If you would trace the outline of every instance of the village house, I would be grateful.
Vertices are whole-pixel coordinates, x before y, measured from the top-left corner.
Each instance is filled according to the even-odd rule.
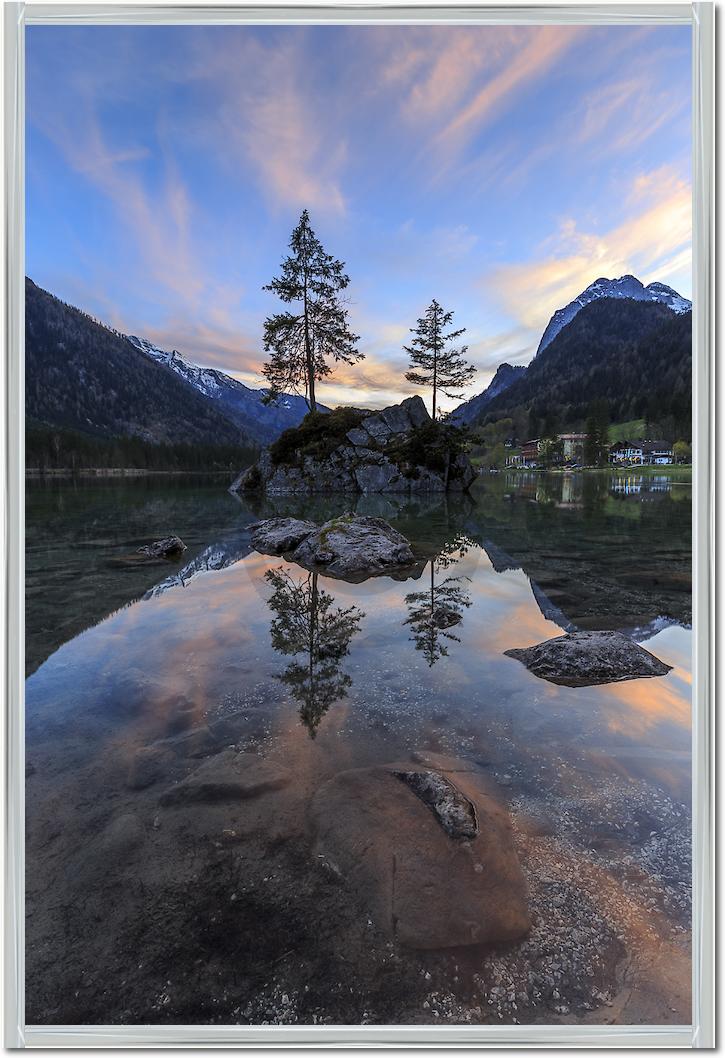
[[[557,439],[562,443],[562,454],[564,462],[576,462],[581,463],[583,460],[584,447],[586,440],[586,434],[579,434],[571,433],[569,434],[559,434]]]
[[[521,465],[528,467],[537,467],[539,451],[541,441],[537,438],[526,441],[523,445],[521,451]]]
[[[672,447],[670,443],[663,441],[637,441],[633,442],[625,440],[610,446],[609,459],[610,463],[626,463],[640,465],[666,465],[671,463],[673,458]]]

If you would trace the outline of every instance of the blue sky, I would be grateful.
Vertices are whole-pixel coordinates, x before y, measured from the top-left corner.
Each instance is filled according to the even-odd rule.
[[[443,26],[133,27],[31,27],[27,31],[27,273],[41,286],[125,332],[139,334],[196,362],[224,369],[251,385],[260,385],[262,320],[280,306],[262,287],[276,273],[294,224],[305,206],[326,248],[348,265],[351,320],[367,360],[338,370],[317,396],[327,403],[387,404],[410,392],[402,343],[433,296],[454,312],[479,373],[468,394],[484,389],[499,362],[528,363],[550,314],[596,278],[632,272],[646,282],[657,279],[691,295],[691,209],[690,200],[691,56],[689,27],[451,27]]]

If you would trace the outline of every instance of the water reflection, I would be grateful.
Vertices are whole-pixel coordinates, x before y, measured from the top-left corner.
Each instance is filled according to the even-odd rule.
[[[446,576],[442,581],[438,579],[440,573],[450,568],[466,555],[471,544],[467,537],[459,534],[445,545],[439,555],[429,563],[430,586],[424,590],[406,595],[405,601],[409,614],[404,623],[411,628],[416,649],[422,652],[429,668],[449,654],[446,641],[459,643],[461,638],[450,630],[462,622],[464,609],[471,606],[470,592],[467,587],[472,578],[465,576]]]
[[[352,682],[351,678],[341,667],[343,659],[349,654],[350,643],[365,615],[357,606],[333,608],[334,596],[320,588],[318,573],[310,573],[300,578],[293,577],[287,568],[282,567],[266,571],[265,578],[273,590],[267,604],[275,614],[270,627],[272,647],[281,654],[296,656],[281,674],[276,675],[300,704],[300,716],[311,737],[315,737],[320,721],[332,704],[345,697]]]
[[[26,683],[28,996],[31,1020],[47,1023],[198,1021],[266,1020],[275,996],[262,985],[275,980],[287,996],[310,995],[313,1006],[296,1009],[298,1021],[363,1016],[329,1006],[346,965],[350,995],[376,998],[379,1019],[425,1008],[398,985],[424,981],[430,962],[410,969],[409,954],[396,952],[397,986],[390,988],[390,951],[312,850],[309,806],[324,784],[344,772],[438,755],[463,759],[506,802],[529,874],[537,929],[521,950],[490,954],[499,981],[512,972],[551,974],[567,951],[566,988],[583,981],[581,950],[602,953],[600,919],[636,956],[639,934],[632,923],[687,939],[691,631],[682,625],[689,603],[689,486],[675,483],[665,493],[617,493],[612,475],[534,477],[530,483],[501,475],[476,485],[473,497],[408,502],[404,497],[368,499],[357,511],[381,514],[412,541],[422,574],[415,584],[381,576],[358,584],[335,581],[250,551],[248,522],[308,501],[279,497],[255,511],[211,489],[174,497],[169,489],[112,492],[29,512],[29,623],[47,658]],[[674,668],[663,678],[577,689],[546,684],[502,652],[550,638],[570,626],[627,628],[638,641],[654,617],[648,649]],[[238,751],[287,771],[289,782],[258,796],[169,805],[166,793],[203,772],[216,783]],[[191,545],[179,567],[120,570],[109,562],[115,553],[173,529]],[[470,985],[444,957],[436,963],[434,986],[466,1003]],[[309,512],[316,520],[350,508],[350,498],[316,499]],[[681,903],[655,908],[665,883]],[[671,961],[655,932],[649,951]],[[43,636],[66,611],[70,623]],[[669,1020],[690,1015],[667,1005]]]

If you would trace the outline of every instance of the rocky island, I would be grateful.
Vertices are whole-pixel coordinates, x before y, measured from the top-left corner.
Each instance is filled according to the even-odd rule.
[[[285,431],[276,442],[263,452],[258,461],[239,475],[230,488],[232,493],[263,492],[270,494],[359,493],[432,493],[467,490],[475,479],[476,473],[466,453],[465,433],[458,427],[432,420],[420,396],[414,396],[379,412],[343,407],[329,413],[311,411],[299,427]]]

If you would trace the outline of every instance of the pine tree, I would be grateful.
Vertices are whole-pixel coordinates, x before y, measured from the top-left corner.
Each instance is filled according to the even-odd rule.
[[[349,364],[355,363],[365,356],[355,348],[359,339],[349,328],[346,309],[339,294],[350,284],[343,263],[327,254],[310,225],[308,211],[304,210],[290,240],[291,253],[282,263],[280,275],[262,289],[273,291],[286,304],[297,303],[299,312],[286,311],[268,318],[264,325],[264,349],[271,356],[261,372],[270,384],[266,403],[272,403],[284,392],[303,393],[312,413],[316,410],[315,382],[331,373],[329,358]]]
[[[609,413],[607,401],[602,399],[591,404],[586,423],[586,437],[584,445],[584,460],[586,465],[595,466],[601,466],[606,464],[608,458],[609,440]]]
[[[462,391],[476,373],[476,368],[464,360],[467,346],[448,348],[449,343],[453,342],[465,332],[465,328],[447,332],[454,312],[444,310],[434,298],[423,317],[418,320],[416,329],[410,328],[415,337],[409,346],[403,346],[411,358],[410,368],[404,376],[409,382],[432,387],[432,419],[437,419],[437,395],[439,390],[451,399],[462,399]]]

